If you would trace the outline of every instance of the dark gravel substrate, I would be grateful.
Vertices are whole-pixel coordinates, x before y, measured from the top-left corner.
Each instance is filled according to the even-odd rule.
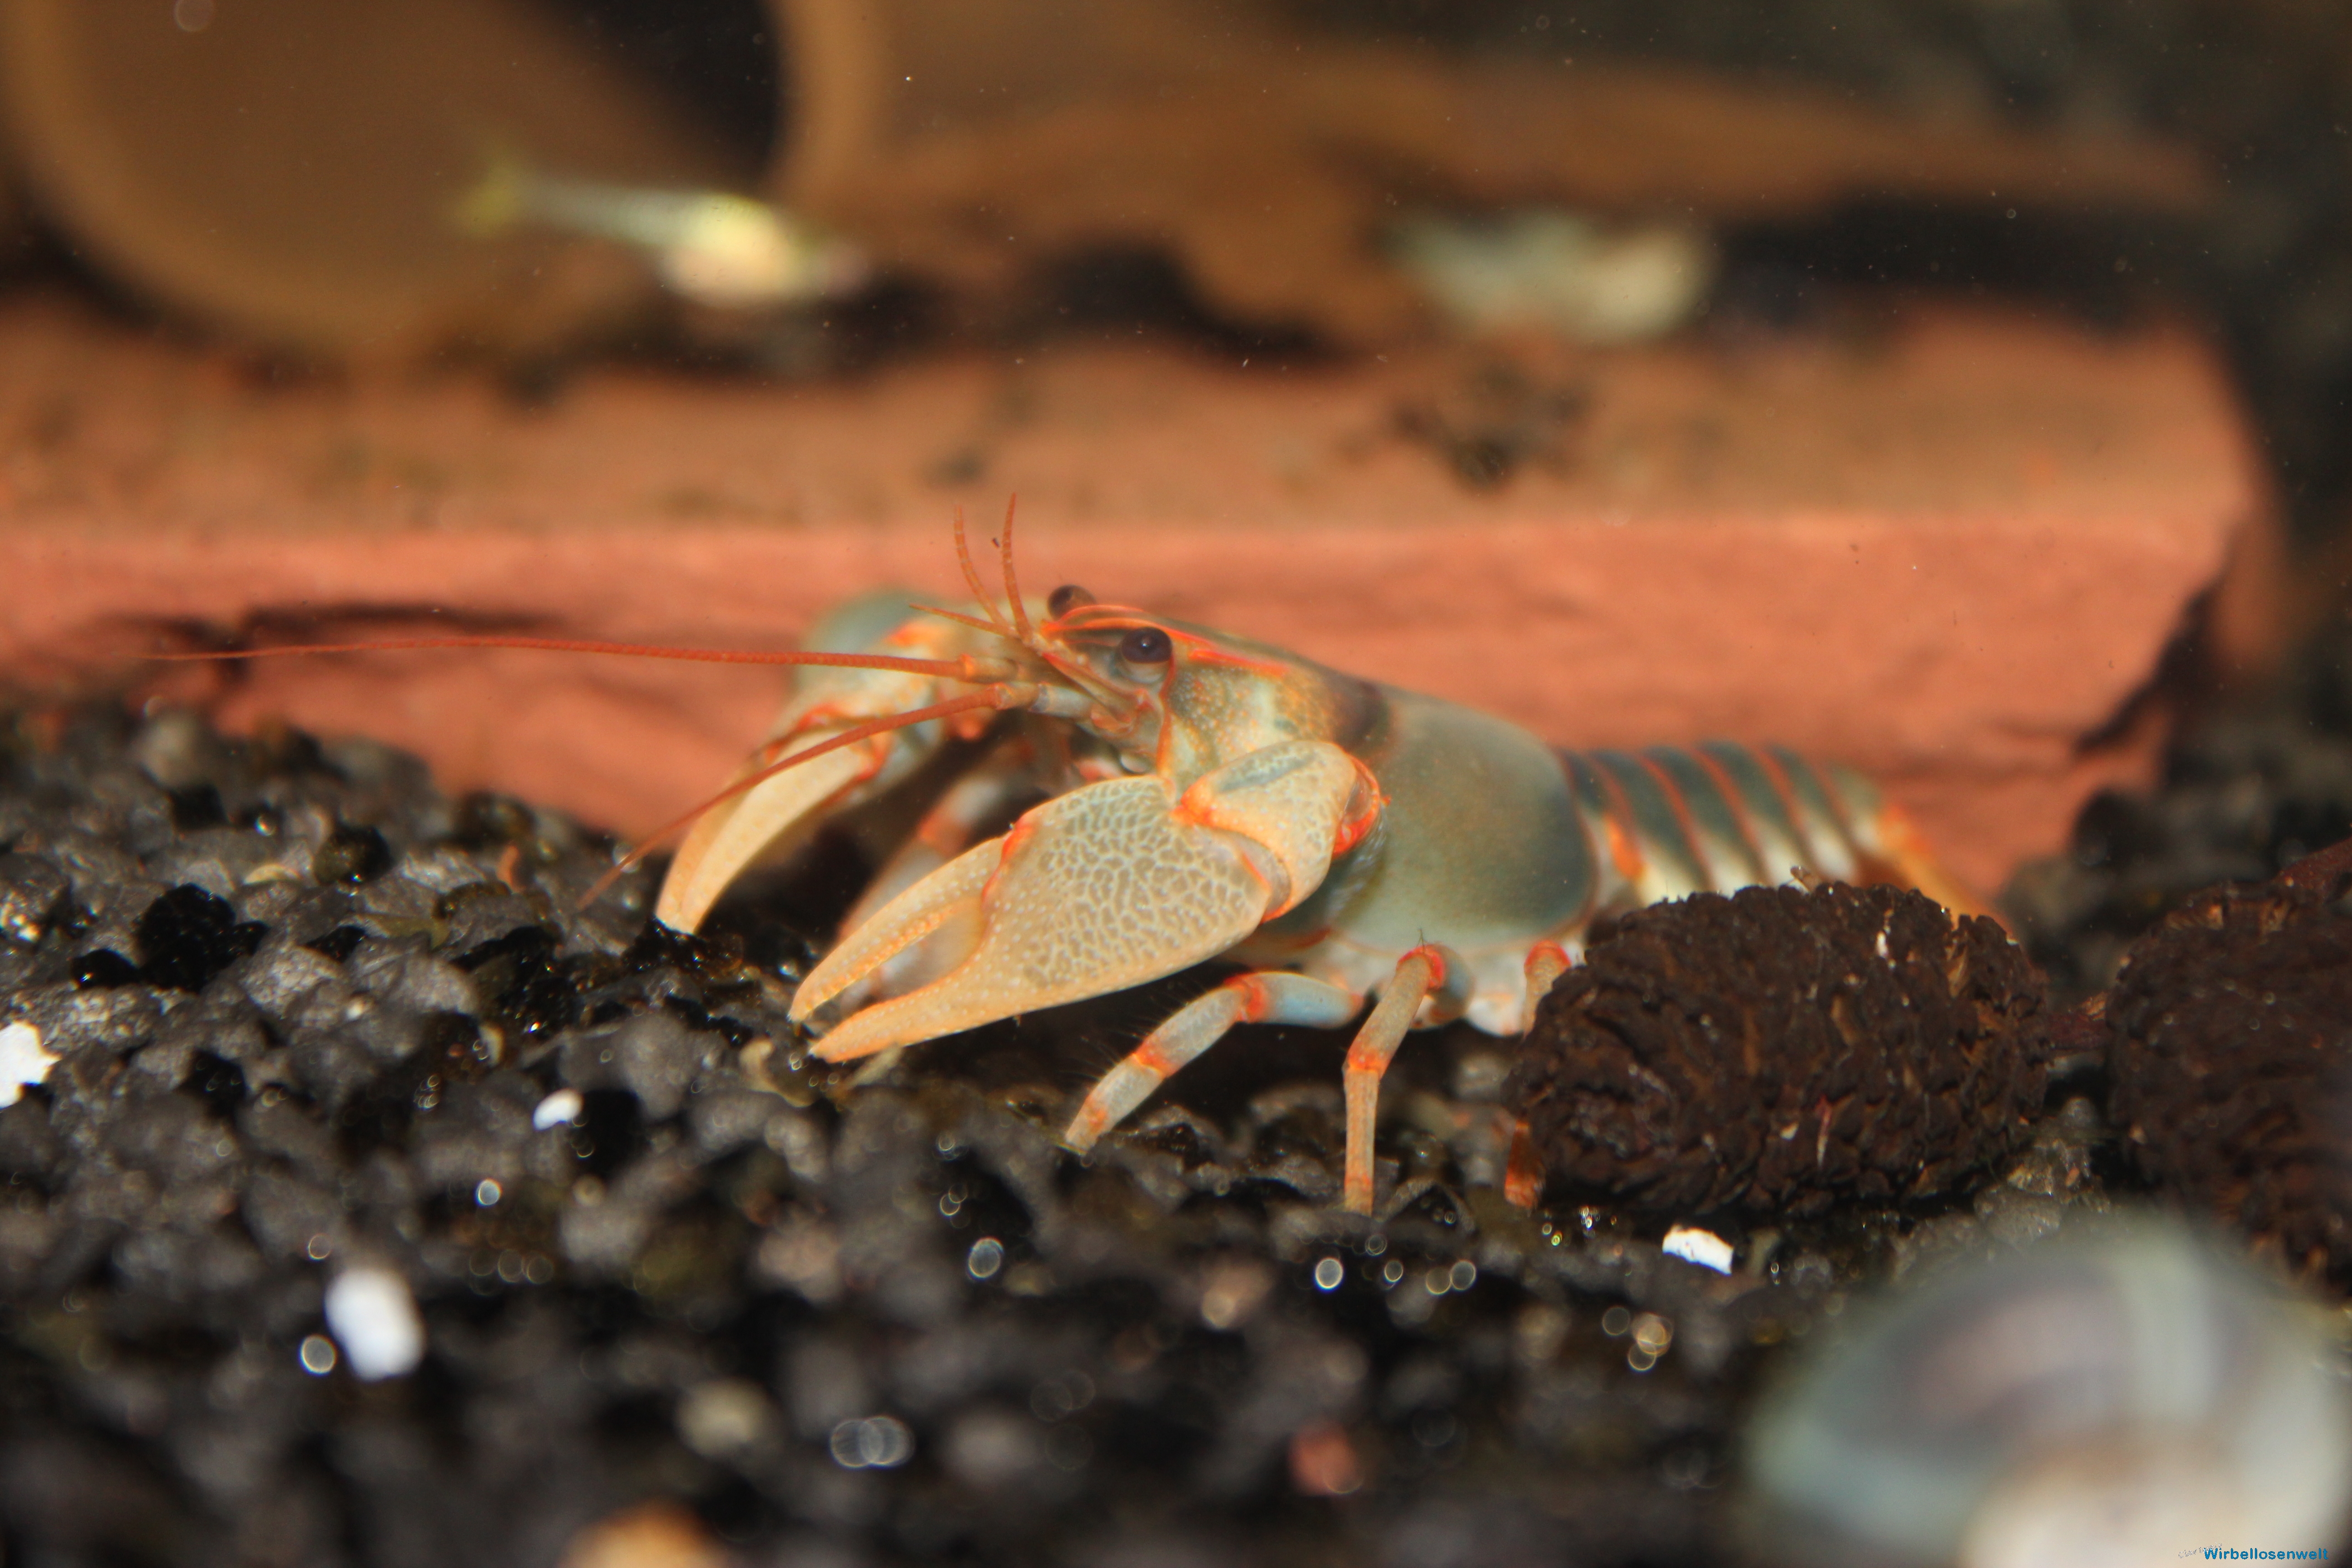
[[[1337,1212],[1338,1041],[1291,1030],[1237,1035],[1086,1166],[1050,1138],[1084,1083],[1200,975],[916,1051],[891,1084],[858,1089],[812,1074],[784,1018],[801,944],[745,915],[751,943],[662,942],[644,933],[647,875],[575,913],[611,847],[511,800],[445,800],[413,762],[363,742],[220,742],[194,719],[88,713],[14,722],[0,753],[0,1025],[60,1059],[0,1121],[0,1539],[10,1564],[543,1564],[593,1521],[649,1500],[674,1500],[747,1564],[1660,1564],[1711,1561],[1740,1418],[1759,1374],[1860,1286],[1939,1255],[2047,1233],[2075,1205],[2103,1206],[2095,1118],[2078,1098],[2041,1121],[2003,1179],[1922,1212],[1843,1202],[1808,1221],[1718,1223],[1740,1252],[1729,1277],[1662,1254],[1663,1225],[1597,1207],[1522,1215],[1499,1200],[1501,1049],[1467,1030],[1415,1038],[1400,1058],[1379,1225]],[[362,1383],[323,1338],[326,1287],[362,1268],[397,1276],[421,1310],[426,1352],[411,1374]]]
[[[2195,894],[2217,884],[2262,882],[2304,857],[2352,835],[2352,618],[2338,611],[2273,681],[2227,704],[2190,703],[2154,790],[2099,795],[2079,816],[2067,853],[2025,867],[2002,893],[2003,916],[2050,979],[2054,997],[2078,1001],[2112,983],[2128,944]]]

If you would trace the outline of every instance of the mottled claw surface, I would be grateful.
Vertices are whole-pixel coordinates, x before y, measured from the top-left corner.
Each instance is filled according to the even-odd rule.
[[[1339,748],[1316,741],[1268,747],[1207,774],[1180,794],[1162,775],[1145,774],[1096,783],[1038,805],[1003,837],[973,847],[892,900],[844,942],[803,984],[793,1012],[803,1019],[907,947],[967,917],[978,933],[958,963],[938,980],[857,1012],[821,1040],[815,1054],[835,1062],[969,1028],[1013,1015],[1108,993],[1166,975],[1225,951],[1319,885],[1336,847],[1360,834],[1374,802],[1360,765]]]

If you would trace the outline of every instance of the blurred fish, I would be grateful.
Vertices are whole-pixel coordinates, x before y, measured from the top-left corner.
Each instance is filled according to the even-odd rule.
[[[512,154],[493,154],[481,179],[458,203],[454,220],[464,232],[484,239],[531,226],[614,240],[646,251],[666,288],[719,310],[755,310],[841,297],[860,289],[871,274],[865,256],[847,239],[777,206],[733,194],[628,186],[541,172]]]
[[[2340,1349],[2320,1330],[2320,1312],[2176,1224],[2140,1219],[2071,1231],[2044,1246],[1941,1275],[1922,1288],[1849,1312],[1843,1331],[1759,1409],[1748,1432],[1748,1469],[1776,1555],[1790,1563],[1900,1568],[2124,1568],[2200,1555],[2211,1546],[2314,1552],[2338,1544],[2352,1494],[2352,1407]]]
[[[1554,208],[1536,208],[1477,217],[1418,216],[1392,226],[1387,237],[1390,256],[1457,326],[1473,332],[1536,326],[1584,343],[1619,343],[1649,340],[1675,331],[1697,309],[1714,282],[1715,255],[1706,235],[1691,227],[1664,223],[1612,226],[1582,215]]]

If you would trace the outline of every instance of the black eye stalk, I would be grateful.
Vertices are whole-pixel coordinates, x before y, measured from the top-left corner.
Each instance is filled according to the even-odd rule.
[[[1166,663],[1172,656],[1172,643],[1168,634],[1160,628],[1145,626],[1129,632],[1119,645],[1119,658],[1129,665],[1150,665]]]
[[[1093,597],[1084,587],[1072,584],[1060,586],[1052,591],[1047,599],[1048,614],[1056,618],[1063,617],[1074,610],[1096,603]]]

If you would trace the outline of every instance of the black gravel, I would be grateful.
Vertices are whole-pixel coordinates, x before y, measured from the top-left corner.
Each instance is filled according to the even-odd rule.
[[[2053,996],[2073,1003],[2112,983],[2129,943],[2193,896],[2219,883],[2262,883],[2302,858],[2352,835],[2352,620],[2340,612],[2260,690],[2238,692],[2228,704],[2193,700],[2189,692],[2167,689],[2163,699],[2179,705],[2181,721],[2156,786],[2148,791],[2111,791],[2095,797],[2078,816],[2067,852],[2023,868],[2002,894],[2003,917],[2050,977]]]
[[[737,936],[689,942],[648,932],[649,873],[583,914],[577,898],[612,863],[612,845],[515,800],[443,798],[415,762],[365,742],[219,739],[191,717],[23,716],[0,742],[0,1029],[26,1025],[58,1063],[0,1119],[0,1545],[9,1564],[551,1563],[594,1521],[657,1503],[740,1563],[803,1564],[1664,1564],[1711,1561],[1739,1421],[1759,1373],[1855,1288],[1940,1255],[2042,1235],[2103,1197],[2090,1101],[2060,1095],[2005,1176],[1922,1213],[1842,1201],[1811,1220],[1718,1226],[1740,1251],[1728,1277],[1663,1253],[1664,1220],[1566,1203],[1529,1215],[1500,1201],[1502,1048],[1465,1029],[1412,1041],[1395,1072],[1376,1224],[1338,1211],[1339,1040],[1292,1030],[1240,1033],[1084,1164],[1051,1137],[1090,1077],[1207,973],[919,1049],[887,1083],[856,1089],[810,1064],[784,1014],[805,950],[785,909],[737,910]],[[324,1289],[361,1267],[395,1274],[421,1310],[426,1352],[410,1374],[362,1383],[325,1339]]]

